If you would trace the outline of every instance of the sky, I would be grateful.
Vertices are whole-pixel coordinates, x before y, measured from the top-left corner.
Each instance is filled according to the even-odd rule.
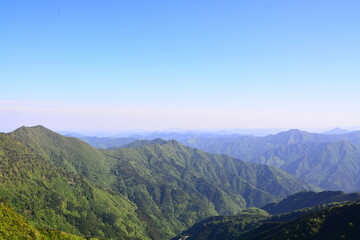
[[[322,128],[360,126],[360,1],[304,0],[285,1],[173,0],[160,1],[94,0],[2,0],[0,8],[0,131],[11,131],[21,126],[43,125],[54,130],[83,131],[116,131],[134,129],[161,130],[173,128],[190,129],[269,128]]]

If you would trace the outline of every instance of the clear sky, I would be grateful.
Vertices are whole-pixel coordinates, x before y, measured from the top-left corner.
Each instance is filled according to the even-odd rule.
[[[354,126],[360,126],[360,1],[304,0],[285,1],[169,0],[160,1],[122,0],[22,0],[2,0],[0,4],[0,131],[10,131],[22,125],[44,125],[55,130],[106,130],[183,128],[188,129],[215,128],[288,128]]]

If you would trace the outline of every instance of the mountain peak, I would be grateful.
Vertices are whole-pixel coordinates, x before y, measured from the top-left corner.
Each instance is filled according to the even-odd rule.
[[[323,132],[323,134],[331,135],[346,134],[350,132],[351,131],[349,131],[345,129],[337,128],[336,128]]]
[[[34,135],[49,135],[47,136],[61,135],[41,125],[35,125],[37,126],[26,127],[28,126],[23,126],[17,129],[10,133],[12,135],[29,135],[27,134]]]
[[[157,139],[149,140],[143,140],[139,139],[127,144],[123,145],[122,148],[137,148],[142,147],[148,145],[162,145],[167,143],[168,141],[165,140],[160,138],[155,138]]]

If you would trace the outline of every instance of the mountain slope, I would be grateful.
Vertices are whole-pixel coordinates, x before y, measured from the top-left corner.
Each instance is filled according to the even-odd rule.
[[[190,138],[179,141],[184,145],[200,149],[210,153],[227,154],[233,157],[248,161],[249,161],[261,155],[267,151],[274,148],[295,144],[314,143],[328,143],[342,141],[348,141],[354,144],[360,144],[360,131],[348,133],[348,134],[331,135],[312,133],[307,132],[295,129],[284,132],[281,132],[277,134],[263,137],[245,136],[226,136],[219,138]]]
[[[291,195],[277,203],[270,203],[262,207],[262,209],[274,215],[290,212],[301,209],[329,203],[338,202],[352,201],[356,201],[360,200],[360,193],[356,193],[346,194],[341,191],[329,191],[317,192],[319,193],[309,191],[307,192],[301,192]]]
[[[258,209],[252,208],[244,210],[235,215],[219,216],[207,218],[195,224],[190,228],[183,232],[172,240],[206,240],[231,239],[246,240],[269,239],[343,239],[338,237],[342,235],[355,239],[355,234],[360,224],[360,202],[335,202],[343,199],[350,200],[359,199],[360,195],[356,197],[337,192],[327,192],[317,193],[311,192],[305,193],[301,192],[293,195],[279,204],[283,206],[286,205],[296,209],[302,206],[295,207],[297,203],[302,203],[299,198],[303,200],[310,195],[311,200],[302,205],[312,205],[312,207],[294,211],[284,214],[271,216],[268,212]],[[322,237],[326,230],[327,238]],[[330,204],[321,204],[324,202]]]
[[[355,203],[344,204],[316,211],[305,215],[293,221],[283,224],[265,224],[239,237],[238,240],[254,240],[258,239],[269,240],[276,240],[291,239],[306,240],[329,239],[344,239],[357,240],[359,237],[360,217],[360,202],[353,202]]]
[[[17,213],[12,209],[4,204],[5,203],[0,202],[0,239],[20,239],[51,240],[86,240],[84,238],[63,232],[52,230],[40,230],[31,225],[24,217]]]
[[[276,201],[293,193],[304,190],[317,190],[314,187],[280,170],[264,165],[254,164],[232,159],[228,156],[209,154],[182,145],[175,141],[161,142],[161,144],[140,144],[138,148],[123,148],[116,150],[106,150],[96,149],[78,139],[65,137],[55,133],[41,126],[30,128],[21,128],[11,133],[10,136],[24,143],[30,149],[51,163],[77,174],[81,174],[87,177],[91,183],[120,192],[138,206],[136,213],[147,225],[150,236],[155,239],[168,239],[200,220],[213,215],[224,214],[233,214],[248,206],[261,206],[270,202]]]
[[[246,163],[240,160],[236,160],[224,155],[207,154],[199,150],[188,148],[174,141],[170,141],[163,144],[153,144],[133,149],[122,148],[115,151],[105,151],[119,161],[116,171],[118,178],[118,190],[140,206],[146,216],[155,216],[152,221],[161,224],[163,218],[172,225],[184,228],[203,218],[213,215],[234,213],[247,206],[261,206],[272,199],[278,199],[286,196],[300,189],[312,187],[281,171],[265,165]]]
[[[255,228],[263,223],[267,219],[272,215],[260,209],[254,208],[249,208],[239,212],[235,215],[221,216],[216,216],[205,219],[195,224],[190,228],[183,232],[181,235],[174,238],[172,240],[186,239],[191,240],[231,240],[237,238],[245,232]]]
[[[347,141],[339,141],[341,142],[325,143],[314,143],[296,144],[275,148],[266,152],[260,156],[252,160],[254,162],[267,164],[276,166],[284,170],[289,173],[301,178],[313,184],[329,190],[360,191],[360,181],[358,177],[360,173],[360,145],[356,145]]]
[[[360,132],[351,132],[347,134],[330,135],[310,133],[298,130],[291,130],[274,135],[270,135],[265,137],[230,137],[207,139],[188,139],[181,142],[186,145],[214,153],[229,154],[230,156],[252,162],[266,164],[277,167],[312,184],[328,190],[342,190],[350,192],[360,190],[360,179],[357,177],[360,173]]]
[[[50,130],[42,126],[37,126],[33,127],[22,127],[10,133],[10,136],[26,145],[33,152],[40,155],[54,164],[65,169],[65,170],[85,176],[92,182],[100,186],[108,187],[112,183],[114,179],[111,178],[110,171],[115,164],[112,158],[108,158],[97,149],[96,149],[76,138],[69,137],[65,137]]]
[[[119,194],[109,192],[94,186],[83,177],[74,173],[70,173],[59,167],[55,166],[42,156],[33,153],[28,147],[5,134],[0,134],[0,197],[8,203],[8,205],[28,219],[35,227],[49,229],[55,229],[87,237],[93,236],[120,239],[124,238],[129,239],[147,238],[146,229],[146,225],[137,217],[135,205]]]

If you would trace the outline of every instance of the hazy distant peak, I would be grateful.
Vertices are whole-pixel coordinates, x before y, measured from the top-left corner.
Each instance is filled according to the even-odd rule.
[[[291,129],[282,133],[293,134],[308,134],[308,132],[302,130],[296,129]],[[279,134],[281,134],[280,132]]]
[[[350,131],[345,129],[337,128],[336,128],[323,132],[323,134],[333,135],[344,134],[350,133]]]

